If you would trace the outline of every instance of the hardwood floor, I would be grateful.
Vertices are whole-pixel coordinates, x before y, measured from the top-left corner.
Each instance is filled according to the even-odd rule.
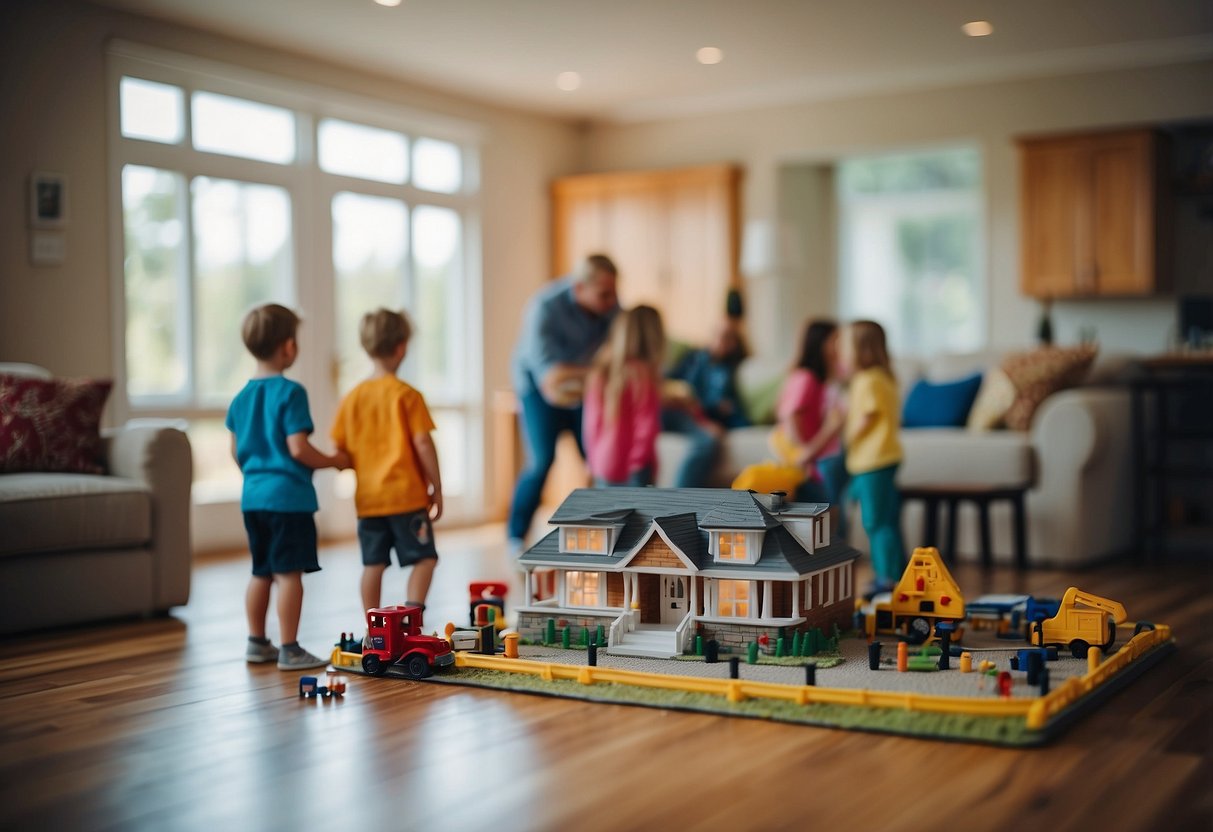
[[[353,678],[345,701],[299,701],[296,674],[244,663],[242,595],[248,566],[243,555],[198,561],[191,604],[169,618],[95,626],[0,641],[0,829],[110,830],[409,829],[509,830],[586,829],[963,829],[1204,830],[1213,829],[1213,569],[1189,564],[1150,569],[1116,566],[1081,573],[956,570],[965,592],[1023,591],[1057,595],[1070,583],[1125,602],[1131,617],[1171,623],[1181,644],[1178,652],[1047,748],[1018,751],[405,682]],[[466,615],[466,583],[508,575],[500,527],[440,534],[442,559],[431,595],[430,629]],[[359,631],[356,544],[326,547],[320,573],[307,577],[301,642],[315,652],[327,650],[340,631]],[[393,569],[385,585],[385,600],[403,596],[403,576]]]

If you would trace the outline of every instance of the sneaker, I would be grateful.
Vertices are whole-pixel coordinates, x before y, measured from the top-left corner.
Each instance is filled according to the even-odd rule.
[[[276,661],[279,656],[279,648],[267,640],[263,643],[251,641],[247,641],[246,654],[246,661],[249,663],[266,663]]]
[[[327,666],[328,660],[316,656],[297,645],[293,648],[283,647],[279,650],[277,657],[277,665],[280,670],[299,670]]]

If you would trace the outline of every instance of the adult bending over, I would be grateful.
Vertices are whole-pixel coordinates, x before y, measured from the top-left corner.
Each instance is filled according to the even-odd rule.
[[[542,490],[554,458],[557,439],[565,429],[572,432],[581,450],[582,402],[586,375],[593,357],[605,341],[613,318],[618,310],[616,291],[617,269],[607,255],[595,254],[585,259],[571,275],[552,282],[532,297],[524,314],[521,334],[513,355],[512,370],[514,386],[521,406],[526,462],[515,487],[508,523],[508,534],[512,549],[520,550],[539,504]]]

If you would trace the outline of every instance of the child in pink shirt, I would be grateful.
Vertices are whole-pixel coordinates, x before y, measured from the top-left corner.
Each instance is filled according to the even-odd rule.
[[[653,484],[656,473],[656,442],[660,427],[661,398],[660,394],[661,366],[665,351],[665,338],[660,314],[651,306],[640,306],[619,314],[613,323],[608,340],[598,355],[588,380],[584,401],[583,442],[590,471],[597,484],[613,486],[643,486]]]
[[[838,511],[835,531],[845,535],[845,493],[847,482],[840,438],[845,412],[845,399],[836,376],[837,350],[837,326],[833,321],[815,320],[806,325],[796,366],[783,385],[777,407],[778,426],[772,437],[772,446],[783,460],[802,469],[807,477],[797,490],[797,500],[811,502],[828,502]]]

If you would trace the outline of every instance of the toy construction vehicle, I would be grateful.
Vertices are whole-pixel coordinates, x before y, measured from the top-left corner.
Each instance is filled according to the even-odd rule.
[[[899,582],[890,594],[874,597],[870,610],[864,610],[864,630],[870,639],[877,633],[888,633],[900,635],[911,644],[922,644],[935,636],[935,626],[947,620],[959,628],[965,617],[965,602],[960,590],[943,561],[938,550],[932,547],[924,547],[915,549]]]
[[[1037,646],[1068,646],[1075,658],[1086,658],[1090,646],[1096,646],[1106,653],[1115,641],[1117,624],[1123,623],[1126,619],[1125,609],[1120,603],[1085,592],[1071,586],[1064,594],[1053,617],[1038,617],[1028,622],[1028,642]]]

